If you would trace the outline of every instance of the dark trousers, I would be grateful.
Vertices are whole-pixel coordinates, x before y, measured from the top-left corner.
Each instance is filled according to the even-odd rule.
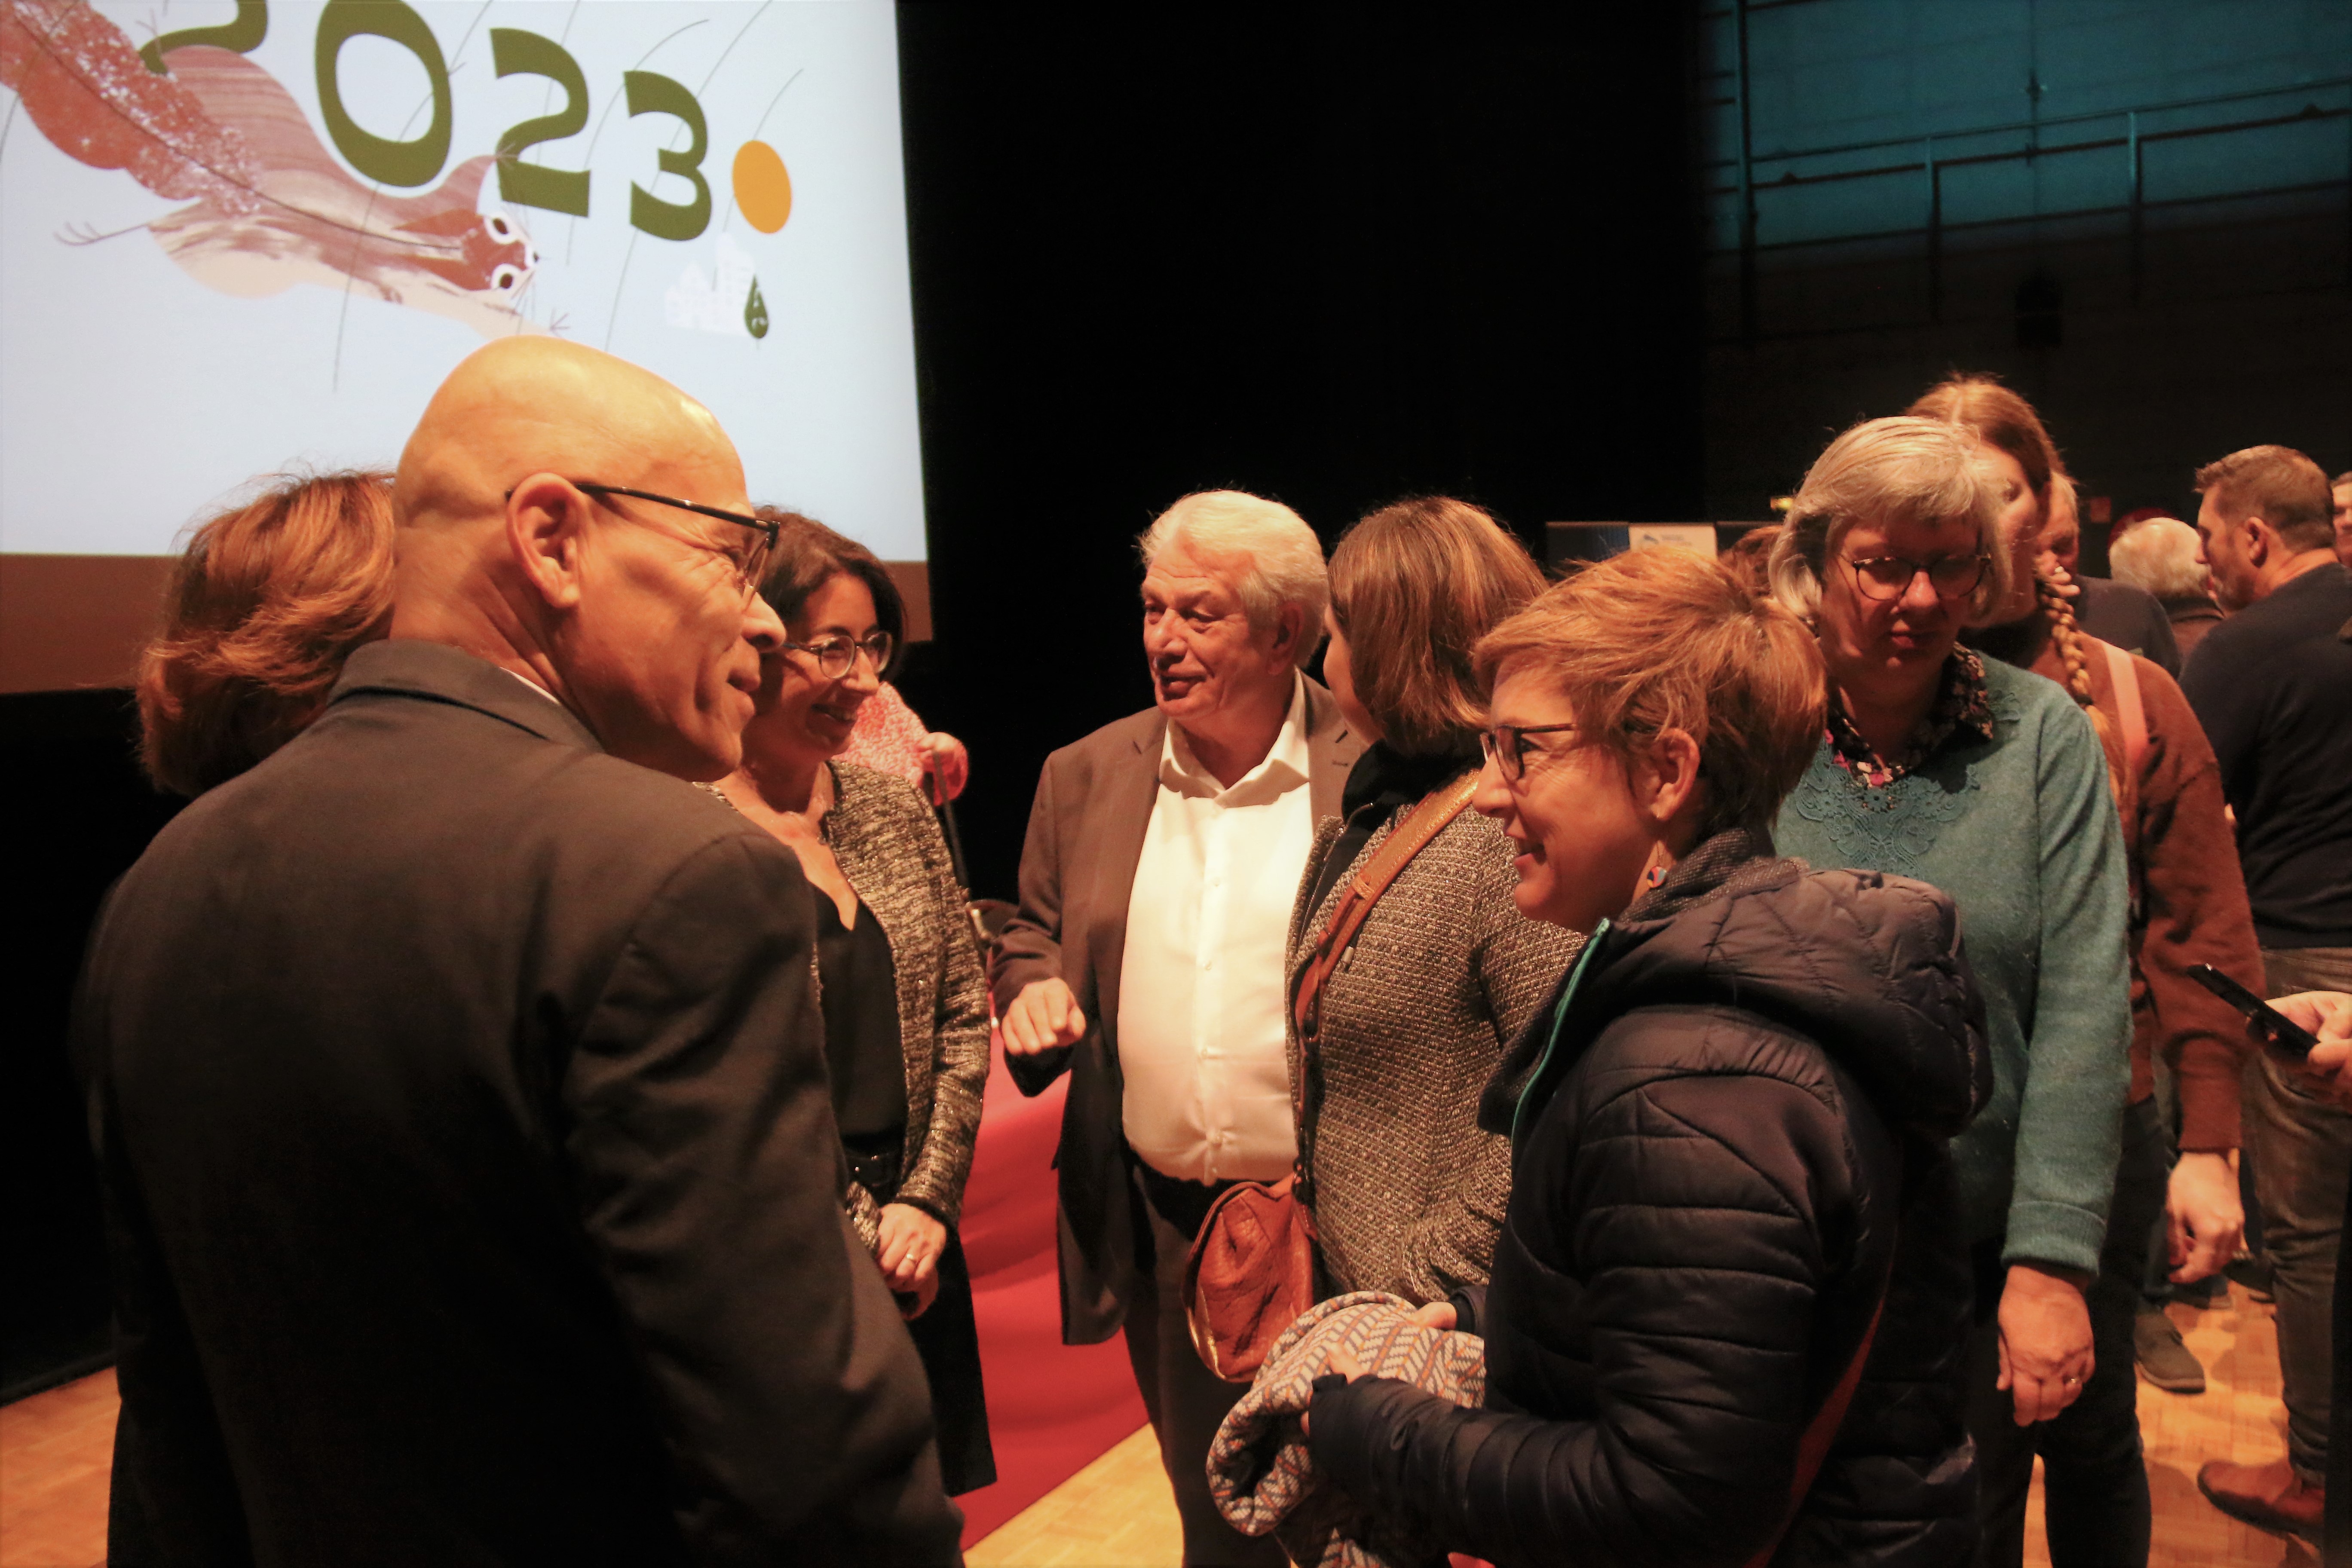
[[[1998,1238],[1977,1247],[1977,1320],[1970,1342],[1970,1388],[1967,1424],[1976,1445],[1982,1532],[1977,1560],[1979,1568],[2014,1568],[2022,1562],[2025,1516],[2034,1458],[2044,1464],[2047,1543],[2053,1568],[2145,1568],[2150,1543],[2150,1500],[2137,1420],[2132,1324],[2142,1295],[2151,1222],[2164,1202],[2166,1173],[2161,1125],[2151,1100],[2126,1108],[2122,1150],[2099,1274],[2085,1296],[2094,1338],[2095,1370],[2077,1400],[2056,1418],[2024,1428],[2016,1426],[2010,1394],[1996,1388],[1999,1367],[1997,1311],[2006,1276]]]
[[[2256,1163],[2256,1186],[2272,1266],[2284,1401],[2288,1414],[2288,1458],[2306,1484],[2324,1484],[2327,1470],[2334,1371],[2333,1330],[2335,1285],[2345,1190],[2352,1176],[2352,1116],[2305,1075],[2258,1049],[2247,1067],[2242,1136]],[[2352,990],[2352,949],[2263,950],[2268,994],[2274,996],[2315,989]]]
[[[1130,1363],[1171,1485],[1183,1532],[1183,1563],[1237,1568],[1286,1568],[1288,1558],[1272,1537],[1245,1537],[1226,1522],[1209,1494],[1206,1472],[1207,1453],[1224,1417],[1249,1385],[1225,1383],[1208,1371],[1192,1348],[1182,1299],[1182,1278],[1192,1237],[1146,1199],[1139,1178],[1133,1203],[1139,1237],[1148,1237],[1152,1257],[1138,1258],[1126,1316],[1125,1335]],[[1179,1215],[1197,1227],[1199,1215]]]
[[[2352,1568],[2352,1182],[2347,1182],[2345,1213],[2339,1234],[2336,1272],[2337,1286],[2332,1300],[2333,1353],[2330,1438],[2327,1460],[2323,1556],[2326,1568]]]

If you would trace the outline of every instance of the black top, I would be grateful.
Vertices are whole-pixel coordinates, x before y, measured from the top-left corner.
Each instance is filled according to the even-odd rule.
[[[833,1102],[844,1142],[868,1146],[903,1137],[907,1118],[907,1094],[893,953],[878,921],[861,899],[855,910],[856,926],[845,928],[834,900],[821,892],[815,894],[820,992]]]
[[[2102,578],[2077,576],[2082,595],[2074,607],[2078,625],[2091,636],[2154,662],[2177,679],[2181,672],[2182,661],[2169,616],[2156,596],[2136,586]]]
[[[1346,827],[1318,868],[1307,910],[1318,910],[1379,826],[1401,807],[1410,806],[1480,762],[1475,740],[1462,747],[1424,755],[1405,755],[1382,742],[1375,742],[1360,755],[1350,770],[1340,804]]]
[[[940,1491],[923,1371],[879,1273],[845,1226],[813,966],[814,921],[797,858],[774,838],[688,784],[607,755],[566,709],[459,649],[401,638],[354,651],[325,715],[278,753],[186,806],[116,888],[93,935],[77,1026],[110,1216],[121,1392],[109,1547],[116,1563],[955,1563],[961,1520]]]
[[[2181,684],[2216,752],[2226,797],[2235,814],[2237,842],[2259,942],[2275,949],[2352,946],[2352,574],[2334,562],[2292,579],[2260,601],[2214,626],[2198,645]]]

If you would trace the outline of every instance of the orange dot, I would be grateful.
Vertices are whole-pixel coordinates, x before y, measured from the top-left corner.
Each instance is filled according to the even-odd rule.
[[[736,203],[749,223],[761,233],[773,234],[782,228],[789,217],[793,202],[792,184],[785,164],[773,148],[762,142],[751,141],[740,146],[731,167]]]

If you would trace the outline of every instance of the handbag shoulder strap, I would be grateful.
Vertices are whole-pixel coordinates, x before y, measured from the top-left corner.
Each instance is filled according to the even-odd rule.
[[[1312,1039],[1318,1030],[1320,993],[1376,902],[1416,855],[1466,808],[1477,786],[1480,773],[1472,771],[1444,788],[1427,796],[1402,819],[1377,854],[1349,883],[1318,936],[1293,999],[1293,1020],[1302,1039]]]
[[[1882,1320],[1891,1282],[1898,1233],[1889,1246],[1887,1275],[1881,1279],[1872,1314],[1845,1369],[1801,1437],[1789,1500],[1778,1528],[1744,1567],[1767,1568],[1799,1513],[1838,1433],[1860,1382]]]
[[[2115,645],[2103,643],[2115,689],[2129,775],[2136,784],[2147,745],[2149,734],[2137,679],[2132,666],[2131,654]]]

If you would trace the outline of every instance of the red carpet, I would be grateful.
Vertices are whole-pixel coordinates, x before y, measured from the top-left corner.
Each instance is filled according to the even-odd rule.
[[[993,1047],[982,1124],[960,1228],[974,1279],[976,1310],[998,1482],[958,1500],[968,1516],[963,1542],[969,1547],[1145,1423],[1121,1339],[1091,1347],[1061,1345],[1055,1258],[1055,1174],[1050,1165],[1058,1137],[1066,1077],[1037,1100],[1024,1100],[1004,1069],[1000,1044]]]

